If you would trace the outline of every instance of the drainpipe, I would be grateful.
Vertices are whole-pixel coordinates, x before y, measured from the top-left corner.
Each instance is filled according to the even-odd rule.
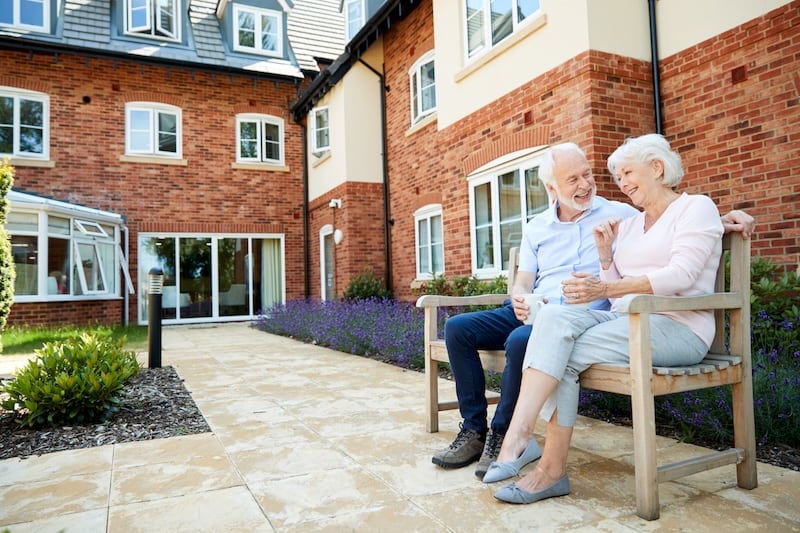
[[[653,74],[653,85],[656,132],[663,135],[663,128],[661,112],[661,95],[659,69],[659,62],[657,42],[656,6],[655,5],[656,0],[648,0],[649,20],[650,28],[651,59]]]
[[[384,76],[379,72],[359,57],[358,61],[364,65],[377,76],[379,80],[380,99],[382,158],[383,188],[384,225],[385,255],[386,288],[391,294],[393,291],[392,275],[391,238],[390,226],[394,223],[390,216],[389,205],[389,176],[387,156],[387,141],[386,110]]]
[[[309,272],[310,266],[309,233],[309,213],[308,158],[307,127],[305,123],[301,123],[301,134],[303,161],[303,201],[302,214],[303,224],[304,284],[304,299],[310,298],[310,279]]]
[[[129,298],[128,289],[123,275],[122,283],[123,287],[122,289],[123,295],[123,323],[126,328],[129,324]],[[124,246],[125,258],[128,268],[128,272],[130,272],[129,249],[129,232],[127,226],[123,225],[121,228],[124,236]]]

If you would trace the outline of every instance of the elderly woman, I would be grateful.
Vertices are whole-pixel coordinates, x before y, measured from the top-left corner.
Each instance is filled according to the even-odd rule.
[[[580,272],[563,282],[563,291],[568,303],[579,304],[606,297],[612,301],[611,311],[598,311],[577,306],[545,306],[539,311],[527,346],[521,389],[512,420],[496,462],[491,464],[484,478],[485,482],[499,481],[517,475],[521,467],[538,455],[538,445],[532,435],[538,415],[549,421],[543,456],[523,479],[502,488],[494,495],[497,499],[514,503],[528,503],[569,493],[569,482],[566,473],[566,456],[578,409],[579,373],[595,363],[628,363],[628,317],[615,311],[615,300],[627,294],[690,295],[713,292],[716,270],[720,258],[723,227],[716,206],[707,196],[680,194],[674,190],[684,176],[680,158],[661,135],[650,134],[629,139],[608,158],[608,168],[620,188],[642,212],[626,220],[610,219],[594,228],[601,269],[599,278]],[[689,311],[651,315],[653,365],[662,366],[690,365],[699,362],[707,353],[716,329],[712,312]]]

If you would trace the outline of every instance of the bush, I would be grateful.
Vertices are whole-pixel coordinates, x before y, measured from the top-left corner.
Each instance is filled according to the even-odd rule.
[[[0,165],[0,332],[4,329],[13,302],[14,292],[15,273],[10,241],[5,227],[7,218],[8,205],[6,196],[13,184],[14,174],[14,168],[9,163],[7,156]],[[0,338],[0,353],[2,350],[2,338]]]
[[[391,298],[393,294],[384,288],[382,279],[376,278],[372,270],[368,268],[366,271],[358,275],[350,281],[349,285],[345,290],[343,296],[348,299],[362,299],[364,300],[372,298]]]
[[[134,352],[122,350],[125,339],[113,340],[109,336],[84,333],[61,342],[45,343],[40,350],[36,350],[37,357],[17,372],[14,379],[0,388],[0,392],[8,393],[9,397],[0,403],[4,409],[15,412],[22,427],[63,425],[73,423],[90,423],[107,421],[118,409],[118,395],[126,381],[138,373],[139,365]]]
[[[507,280],[505,276],[500,276],[492,280],[481,280],[473,276],[455,276],[449,279],[443,276],[437,276],[435,275],[431,281],[423,283],[415,292],[416,296],[430,294],[452,296],[468,296],[484,294],[505,294],[508,292],[507,285]]]

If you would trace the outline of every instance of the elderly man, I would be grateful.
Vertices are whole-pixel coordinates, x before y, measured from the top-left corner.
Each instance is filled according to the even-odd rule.
[[[599,273],[599,263],[592,230],[598,224],[612,218],[624,219],[639,212],[629,204],[607,200],[596,195],[596,184],[586,155],[575,143],[563,143],[549,148],[540,164],[538,175],[554,202],[548,209],[530,221],[526,227],[520,249],[519,266],[509,303],[498,309],[460,314],[448,319],[445,326],[445,340],[455,384],[462,421],[459,433],[450,445],[433,456],[432,463],[444,468],[460,468],[478,460],[475,476],[482,479],[491,463],[496,460],[515,407],[521,383],[522,363],[532,326],[521,323],[528,315],[528,307],[518,295],[532,292],[540,294],[550,303],[562,304],[561,282],[575,271]],[[501,396],[489,428],[487,428],[487,402],[485,392],[485,375],[477,350],[496,350],[505,348],[506,362],[501,382]],[[742,231],[747,239],[753,227],[753,218],[740,211],[733,211],[722,218],[726,231]],[[609,310],[609,301],[603,299],[592,302],[591,308]],[[530,456],[530,462],[539,458]]]

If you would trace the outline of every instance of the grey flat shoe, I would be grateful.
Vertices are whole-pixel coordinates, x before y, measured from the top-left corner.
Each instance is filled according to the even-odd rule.
[[[514,461],[499,462],[497,461],[491,463],[488,468],[486,473],[483,478],[483,483],[491,483],[501,481],[516,476],[524,466],[540,458],[542,454],[542,451],[534,437],[519,458]]]
[[[528,504],[545,499],[567,495],[570,491],[569,481],[567,475],[565,475],[549,487],[537,491],[529,492],[524,490],[517,486],[516,483],[511,483],[496,492],[493,496],[498,500],[510,503],[523,504]]]

